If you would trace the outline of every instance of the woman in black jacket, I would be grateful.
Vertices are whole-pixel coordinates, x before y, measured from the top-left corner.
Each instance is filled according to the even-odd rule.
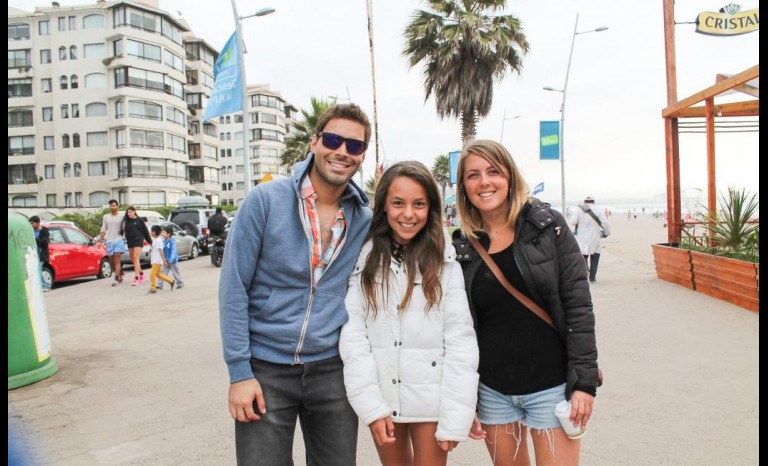
[[[122,228],[122,232],[126,239],[128,250],[134,270],[135,276],[131,286],[136,286],[144,281],[144,274],[140,264],[140,255],[145,242],[152,245],[152,240],[145,222],[139,217],[134,206],[129,206],[126,210],[126,214],[123,219]]]
[[[487,140],[474,140],[464,147],[458,166],[457,202],[463,231],[479,241],[510,284],[544,309],[552,324],[548,323],[511,295],[497,279],[465,236],[455,242],[458,258],[464,269],[465,285],[477,333],[480,351],[478,415],[473,430],[473,438],[484,438],[495,465],[530,465],[527,436],[529,429],[538,435],[531,435],[537,464],[559,464],[579,464],[580,440],[569,438],[554,413],[557,404],[567,399],[571,402],[570,421],[584,429],[591,416],[598,382],[597,353],[594,331],[594,318],[586,268],[577,243],[562,215],[537,199],[528,196],[528,187],[508,151],[498,143]]]

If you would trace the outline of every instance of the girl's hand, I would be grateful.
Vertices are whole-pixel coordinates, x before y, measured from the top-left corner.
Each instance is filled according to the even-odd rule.
[[[469,437],[476,440],[480,440],[485,439],[486,435],[486,431],[482,427],[482,425],[476,415],[469,433]]]
[[[394,433],[394,424],[390,415],[386,417],[372,422],[369,426],[375,443],[379,446],[384,446],[393,445],[396,440]]]
[[[448,452],[452,451],[458,444],[458,442],[456,441],[438,441],[438,445],[443,451]]]

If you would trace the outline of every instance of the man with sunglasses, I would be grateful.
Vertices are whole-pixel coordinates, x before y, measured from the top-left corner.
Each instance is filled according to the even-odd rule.
[[[319,119],[307,159],[294,166],[292,177],[258,185],[246,197],[229,232],[220,280],[219,297],[223,350],[230,380],[228,407],[235,424],[237,465],[291,465],[296,418],[301,422],[308,464],[355,465],[358,420],[347,399],[343,379],[343,366],[338,351],[339,331],[348,318],[344,302],[348,280],[370,225],[371,215],[366,195],[351,179],[363,162],[371,132],[369,120],[363,111],[353,103],[331,107]]]

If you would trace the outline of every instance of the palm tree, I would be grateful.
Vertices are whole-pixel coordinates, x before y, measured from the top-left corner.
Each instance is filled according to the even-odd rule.
[[[364,192],[370,199],[372,204],[374,197],[378,184],[379,176],[371,176],[365,183]]]
[[[487,116],[491,109],[494,81],[502,79],[508,70],[519,73],[522,68],[521,57],[529,52],[529,46],[519,19],[512,15],[499,15],[485,14],[486,9],[494,12],[504,8],[506,0],[428,0],[430,11],[416,10],[405,30],[406,39],[403,55],[407,57],[411,68],[424,61],[424,83],[426,92],[425,101],[434,93],[437,112],[440,118],[451,117],[460,118],[462,127],[461,134],[462,144],[475,138],[477,118]]]
[[[305,110],[300,111],[303,119],[292,123],[292,132],[286,139],[286,147],[281,156],[281,165],[291,167],[296,163],[305,159],[308,153],[311,140],[315,133],[315,129],[319,118],[332,104],[327,100],[311,97],[311,113]]]
[[[442,189],[442,200],[445,205],[446,191],[447,184],[450,184],[450,160],[448,155],[442,154],[437,157],[434,162],[432,168],[432,173],[435,179]]]

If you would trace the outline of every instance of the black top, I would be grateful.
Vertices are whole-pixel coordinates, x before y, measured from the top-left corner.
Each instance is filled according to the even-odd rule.
[[[566,382],[567,356],[565,345],[555,330],[516,299],[500,284],[486,264],[482,263],[472,283],[472,297],[477,313],[477,327],[480,356],[479,372],[481,382],[492,389],[508,395],[524,395],[551,388]],[[512,245],[504,250],[490,255],[510,283],[526,296],[532,297],[514,260]]]
[[[148,228],[142,219],[137,217],[133,219],[126,217],[125,221],[124,232],[123,232],[127,242],[127,246],[130,248],[138,247],[142,247],[144,241],[151,244],[152,240],[149,234]]]

